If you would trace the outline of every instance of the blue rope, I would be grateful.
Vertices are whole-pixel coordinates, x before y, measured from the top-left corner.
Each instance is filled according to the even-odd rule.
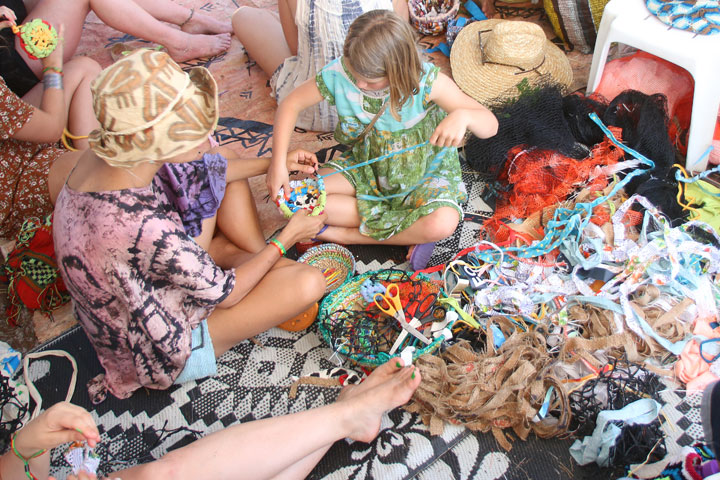
[[[415,190],[430,177],[439,166],[441,162],[443,154],[449,147],[444,147],[436,153],[431,163],[422,178],[414,185],[408,189],[402,192],[385,196],[363,195],[365,194],[357,195],[358,199],[369,201],[381,201],[406,196]],[[341,170],[336,170],[327,174],[319,176],[320,180],[332,175],[366,166],[379,161],[429,145],[429,140],[421,143],[398,150],[369,160],[364,162],[347,167]]]
[[[566,239],[572,235],[579,237],[582,232],[589,222],[594,208],[612,197],[634,177],[645,173],[649,170],[640,170],[636,169],[627,174],[621,181],[616,184],[607,196],[602,196],[591,202],[581,203],[576,204],[573,209],[561,208],[556,209],[553,218],[547,225],[547,234],[543,239],[525,247],[508,247],[492,250],[474,251],[475,255],[486,263],[497,263],[494,254],[502,250],[502,254],[512,252],[517,256],[523,258],[532,258],[548,254],[563,243]],[[636,158],[651,169],[655,168],[654,162],[636,151],[620,143],[594,112],[589,116],[602,130],[605,134],[615,145]]]

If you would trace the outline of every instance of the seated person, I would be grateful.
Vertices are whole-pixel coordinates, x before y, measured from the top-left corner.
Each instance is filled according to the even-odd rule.
[[[92,111],[91,82],[101,69],[95,61],[84,57],[76,58],[63,65],[63,42],[59,41],[56,50],[40,62],[48,70],[43,74],[44,82],[37,85],[23,100],[10,90],[4,80],[0,78],[0,200],[0,237],[14,238],[27,218],[33,217],[41,219],[53,212],[53,204],[67,176],[79,157],[78,152],[71,152],[57,143],[66,127],[73,131],[88,133],[98,125]],[[74,145],[79,148],[87,148],[87,141],[79,139]],[[0,22],[2,32],[9,31],[10,21]],[[8,48],[0,47],[0,55]],[[27,102],[28,97],[34,98],[32,103]],[[0,6],[0,15],[5,10]]]
[[[68,62],[75,54],[82,33],[85,20],[90,11],[94,12],[103,22],[121,32],[165,46],[173,59],[180,62],[200,57],[217,55],[229,49],[232,28],[229,22],[222,22],[168,0],[0,0],[0,16],[19,25],[28,20],[39,18],[58,28],[62,25],[65,29],[64,61]],[[6,48],[0,48],[0,73],[11,90],[22,98],[42,79],[42,66],[39,61],[30,59],[17,38],[8,29],[1,33]],[[180,25],[180,29],[169,26]]]
[[[232,21],[234,32],[245,48],[248,54],[263,70],[269,78],[273,96],[279,103],[300,84],[313,77],[328,63],[341,55],[344,41],[349,27],[353,20],[364,12],[378,9],[393,10],[407,21],[408,17],[407,0],[278,0],[279,19],[267,9],[242,6],[233,14]],[[338,121],[337,111],[332,105],[320,103],[303,111],[298,118],[296,125],[301,128],[316,131],[333,131]]]
[[[175,383],[215,374],[215,358],[237,343],[280,324],[314,306],[327,286],[319,269],[282,258],[285,250],[300,240],[314,237],[322,227],[325,217],[296,213],[270,244],[265,245],[246,178],[266,172],[270,159],[240,160],[227,148],[203,154],[218,119],[217,86],[207,69],[198,67],[185,74],[166,53],[139,49],[103,71],[93,84],[94,108],[101,127],[90,134],[90,149],[84,152],[59,195],[55,209],[53,231],[58,267],[71,296],[77,317],[94,346],[106,373],[89,382],[92,401],[102,401],[107,389],[118,398],[125,398],[141,387],[164,389]],[[311,154],[294,154],[288,168],[313,172],[317,161]]]

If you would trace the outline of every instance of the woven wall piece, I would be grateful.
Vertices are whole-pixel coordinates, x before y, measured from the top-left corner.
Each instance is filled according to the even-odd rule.
[[[595,44],[597,32],[605,6],[610,0],[543,0],[546,13],[556,34],[564,43],[569,50],[576,49],[585,54],[592,53]]]

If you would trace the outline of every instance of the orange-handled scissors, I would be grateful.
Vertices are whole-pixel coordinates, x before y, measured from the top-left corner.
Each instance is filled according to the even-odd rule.
[[[391,283],[386,288],[385,294],[377,293],[373,297],[378,308],[386,314],[395,318],[400,324],[403,330],[396,340],[390,351],[391,356],[401,345],[409,333],[426,344],[432,343],[427,337],[416,329],[421,325],[420,321],[414,318],[408,323],[400,300],[399,291],[399,286],[395,283]]]
[[[399,287],[396,283],[392,283],[386,286],[386,293],[376,293],[373,298],[377,307],[386,314],[395,318],[402,323],[406,323],[406,319],[399,295]]]

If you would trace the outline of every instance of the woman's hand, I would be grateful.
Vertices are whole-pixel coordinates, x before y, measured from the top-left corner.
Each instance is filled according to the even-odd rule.
[[[431,144],[441,147],[457,147],[461,146],[469,123],[466,112],[461,109],[451,111],[438,125],[429,140]]]
[[[63,65],[64,43],[64,25],[60,24],[59,26],[56,26],[58,34],[57,44],[56,47],[51,54],[42,59],[43,68],[49,68],[62,70]]]
[[[17,18],[13,10],[5,6],[0,6],[0,29],[10,28],[12,26],[16,25]],[[9,48],[13,48],[11,45]]]
[[[323,214],[316,216],[310,216],[306,210],[300,210],[295,212],[282,232],[278,235],[278,239],[288,248],[300,241],[307,240],[315,237],[323,227],[327,218],[327,214]]]
[[[267,172],[266,181],[271,200],[275,201],[278,197],[279,190],[282,187],[286,199],[289,199],[290,190],[289,181],[289,174],[286,162],[273,162]]]
[[[40,450],[53,448],[64,443],[76,441],[86,441],[90,447],[95,447],[100,440],[100,436],[92,416],[84,409],[66,402],[61,402],[54,405],[30,422],[18,432],[15,438],[15,447],[22,456],[28,458]]]
[[[309,174],[312,174],[316,172],[319,164],[315,154],[302,149],[297,149],[289,152],[288,153],[286,162],[288,171],[298,171]]]

